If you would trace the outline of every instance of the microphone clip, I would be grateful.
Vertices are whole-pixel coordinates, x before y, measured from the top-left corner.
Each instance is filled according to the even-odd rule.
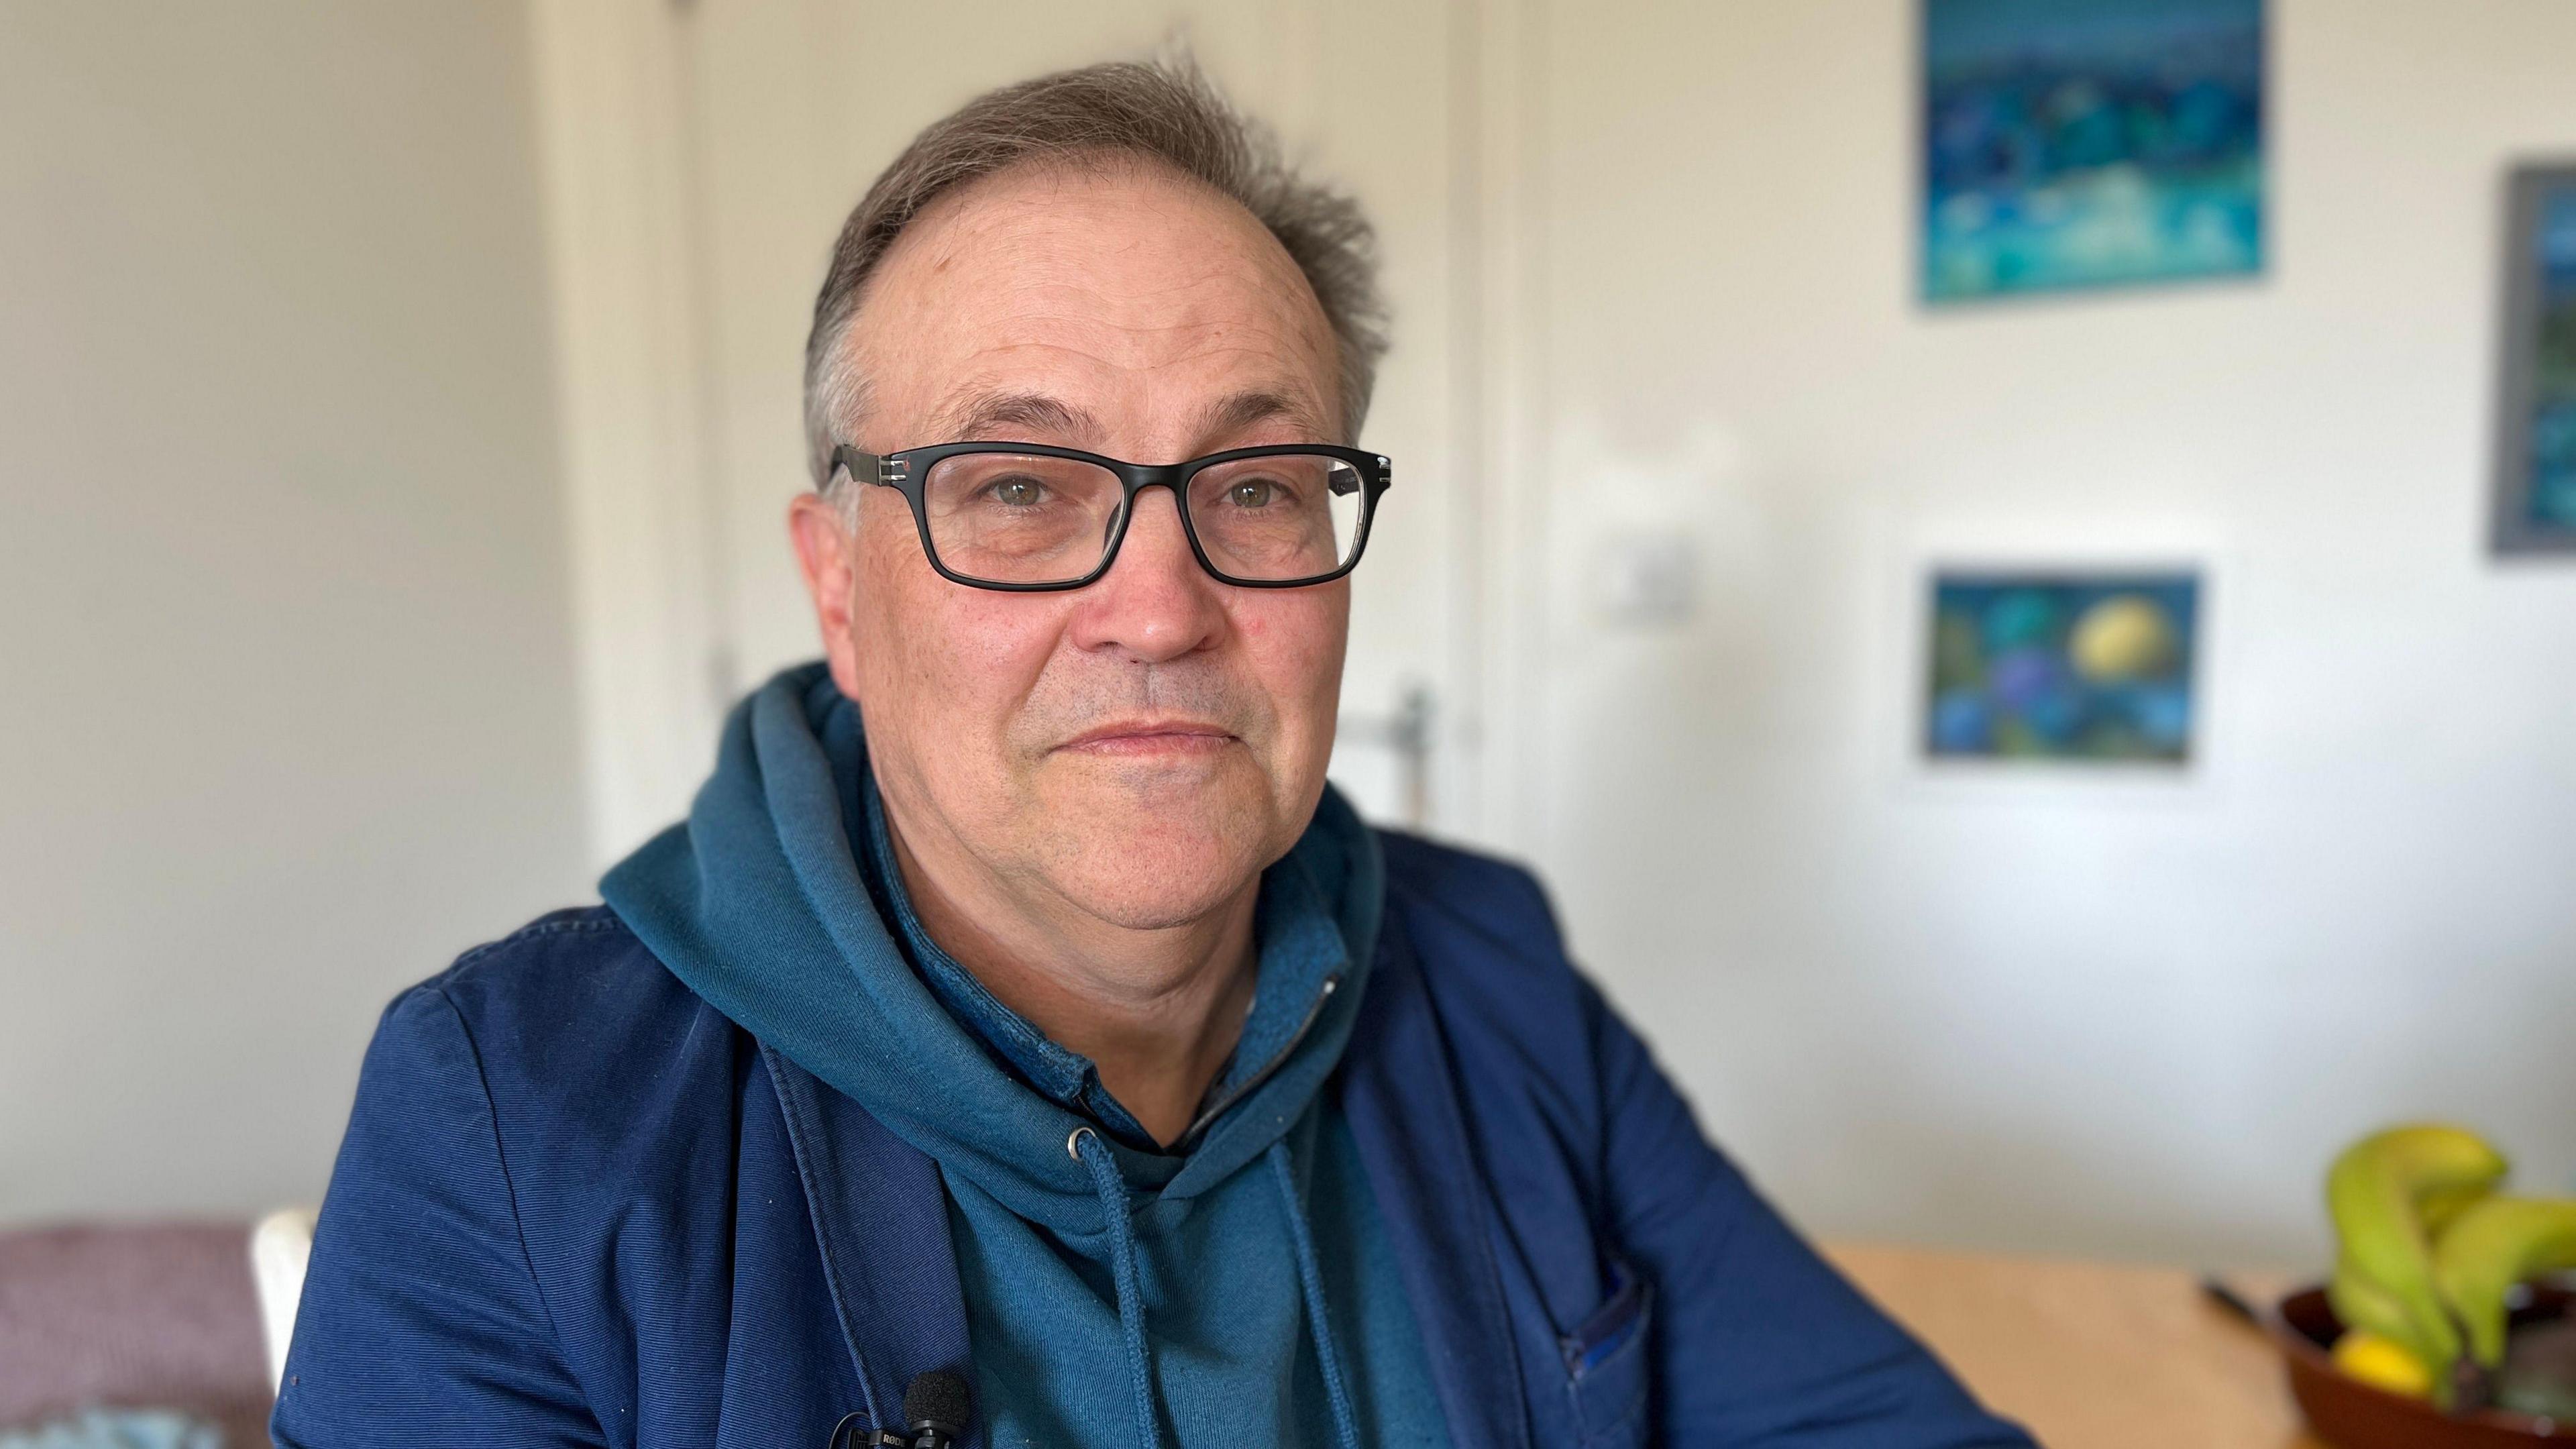
[[[853,1411],[836,1424],[826,1442],[825,1449],[915,1449],[914,1437],[894,1431],[869,1428],[862,1422],[863,1416]]]
[[[867,1427],[863,1413],[848,1413],[834,1427],[824,1449],[950,1449],[964,1436],[972,1414],[970,1389],[962,1375],[945,1369],[916,1374],[906,1391],[903,1413],[911,1427],[906,1431]]]

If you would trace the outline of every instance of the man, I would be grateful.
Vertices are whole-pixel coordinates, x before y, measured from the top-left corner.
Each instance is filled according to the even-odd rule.
[[[976,1444],[1066,1446],[2022,1446],[1821,1263],[1707,1144],[1638,1041],[1566,961],[1537,885],[1516,868],[1364,826],[1324,782],[1347,629],[1348,583],[1391,469],[1355,439],[1380,345],[1366,226],[1348,203],[1299,182],[1187,71],[1106,65],[994,92],[926,131],[871,189],[844,230],[815,311],[807,406],[818,491],[790,515],[827,660],[774,679],[738,710],[692,815],[607,875],[604,907],[551,915],[396,1000],[377,1033],[321,1223],[274,1431],[289,1449],[378,1443],[756,1446],[907,1442],[924,1413]]]

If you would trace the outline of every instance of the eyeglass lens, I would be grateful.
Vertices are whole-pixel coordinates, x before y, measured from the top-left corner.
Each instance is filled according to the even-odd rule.
[[[934,463],[925,479],[923,496],[932,548],[948,570],[966,577],[995,583],[1034,584],[1071,582],[1097,571],[1118,530],[1125,489],[1118,475],[1096,464],[1046,455],[960,454]],[[1190,476],[1185,503],[1190,524],[1217,573],[1244,580],[1290,581],[1331,575],[1347,561],[1358,544],[1366,493],[1357,469],[1327,454],[1281,454],[1213,464]]]

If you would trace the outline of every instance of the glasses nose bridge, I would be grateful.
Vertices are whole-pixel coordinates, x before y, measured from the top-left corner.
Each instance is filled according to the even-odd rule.
[[[1191,462],[1168,464],[1119,463],[1116,468],[1123,484],[1122,515],[1116,547],[1123,550],[1126,534],[1145,493],[1159,487],[1168,492],[1185,539],[1191,546],[1193,553],[1197,553],[1196,530],[1190,515],[1187,483],[1196,470]]]
[[[1142,464],[1122,463],[1118,467],[1125,489],[1127,506],[1132,508],[1145,491],[1159,487],[1169,491],[1178,510],[1187,514],[1186,482],[1193,469],[1193,464],[1185,462],[1172,464]]]
[[[1124,491],[1120,518],[1110,557],[1103,562],[1103,573],[1123,554],[1145,492],[1159,487],[1169,493],[1184,547],[1203,571],[1209,566],[1200,554],[1194,525],[1189,515],[1186,484],[1191,465],[1183,464],[1119,464]]]

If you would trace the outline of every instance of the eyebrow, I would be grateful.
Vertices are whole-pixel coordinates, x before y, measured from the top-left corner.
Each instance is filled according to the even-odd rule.
[[[1085,411],[1043,394],[1023,392],[986,392],[968,396],[947,412],[943,434],[959,441],[1035,441],[1000,436],[1005,429],[1089,441],[1098,439],[1102,433],[1097,419]]]
[[[1201,436],[1220,436],[1241,431],[1263,422],[1284,420],[1306,431],[1321,435],[1323,428],[1312,408],[1282,393],[1267,391],[1247,391],[1224,399],[1206,409],[1202,416]]]

